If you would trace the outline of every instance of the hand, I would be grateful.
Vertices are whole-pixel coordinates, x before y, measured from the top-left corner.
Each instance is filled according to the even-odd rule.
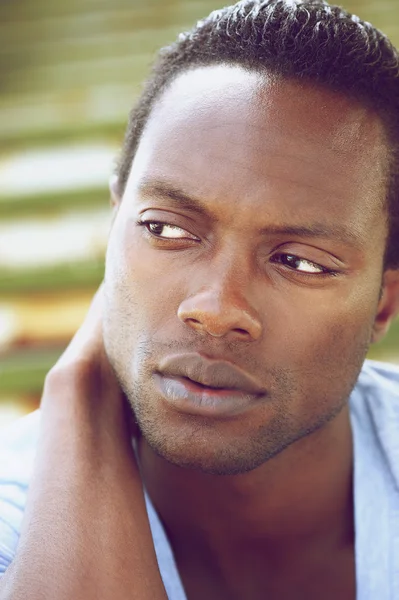
[[[62,397],[66,395],[71,398],[79,397],[84,399],[91,414],[95,421],[107,422],[107,426],[114,428],[113,434],[117,440],[123,439],[130,445],[133,436],[138,437],[139,433],[132,410],[117,381],[106,354],[103,342],[102,322],[104,302],[104,290],[102,284],[93,299],[83,323],[57,362],[47,375],[41,403],[42,415],[54,408],[54,398]]]
[[[0,599],[28,598],[32,600],[68,600],[73,597],[88,600],[106,600],[138,598],[142,600],[166,600],[166,594],[158,567],[146,506],[143,486],[131,439],[132,412],[119,386],[105,353],[102,336],[103,290],[101,286],[94,298],[84,322],[59,360],[47,375],[41,405],[41,427],[32,479],[30,485],[16,556],[0,584]]]

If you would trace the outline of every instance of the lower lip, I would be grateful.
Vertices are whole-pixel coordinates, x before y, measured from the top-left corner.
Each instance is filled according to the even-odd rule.
[[[195,383],[189,379],[178,377],[169,377],[156,374],[155,377],[157,386],[167,403],[179,411],[195,415],[211,417],[232,417],[242,413],[253,408],[259,400],[259,395],[247,393],[243,391],[231,389],[217,389],[207,388]]]

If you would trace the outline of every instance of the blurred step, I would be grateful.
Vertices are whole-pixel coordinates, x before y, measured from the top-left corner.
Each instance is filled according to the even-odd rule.
[[[44,194],[55,194],[91,190],[95,188],[108,188],[108,181],[114,170],[114,164],[117,153],[117,148],[107,144],[77,144],[22,151],[18,153],[0,155],[0,202],[9,201],[33,197]]]
[[[53,349],[49,350],[23,352],[6,357],[0,356],[0,400],[9,396],[38,395],[42,392],[45,376],[58,359],[62,352],[63,348],[57,350]]]
[[[25,295],[15,295],[6,299],[0,299],[0,354],[24,347],[64,345],[70,340],[83,321],[94,294],[95,289],[75,292],[70,290],[61,294],[55,292]]]
[[[99,286],[104,276],[104,258],[96,260],[84,261],[73,263],[68,262],[47,268],[21,270],[17,272],[14,270],[0,270],[0,298],[9,297],[17,293],[22,294],[27,294],[41,291],[82,290],[93,289]]]

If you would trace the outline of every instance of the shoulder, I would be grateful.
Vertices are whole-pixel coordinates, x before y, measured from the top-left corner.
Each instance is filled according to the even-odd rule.
[[[19,481],[24,484],[27,484],[31,474],[39,434],[40,422],[40,411],[36,411],[28,415],[15,421],[10,425],[3,427],[0,431],[0,480],[11,478]]]
[[[387,363],[369,360],[366,360],[365,362],[358,381],[358,385],[362,388],[378,396],[389,398],[394,402],[399,402],[399,366]]]
[[[372,418],[382,422],[387,419],[392,425],[397,427],[399,424],[399,367],[390,364],[375,361],[367,360],[364,364],[351,398],[353,408],[358,411],[362,409],[367,411]]]
[[[383,457],[383,461],[392,475],[396,486],[399,490],[399,462],[397,458],[399,454],[399,367],[385,363],[366,360],[350,399],[350,406],[352,426],[354,430],[355,437],[362,441],[362,447],[369,452],[373,446]]]
[[[19,533],[26,502],[27,492],[32,472],[40,424],[40,413],[37,411],[16,421],[0,431],[0,576],[3,574],[13,559],[19,538]]]

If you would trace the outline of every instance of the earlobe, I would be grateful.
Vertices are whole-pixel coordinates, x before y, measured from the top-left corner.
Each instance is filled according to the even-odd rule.
[[[119,193],[118,176],[115,174],[110,177],[109,183],[110,197],[110,201],[114,211],[118,209],[121,202],[121,198]]]
[[[371,343],[375,343],[378,342],[386,335],[393,320],[399,314],[399,269],[395,270],[387,270],[384,275],[382,293],[379,303],[373,327]]]

